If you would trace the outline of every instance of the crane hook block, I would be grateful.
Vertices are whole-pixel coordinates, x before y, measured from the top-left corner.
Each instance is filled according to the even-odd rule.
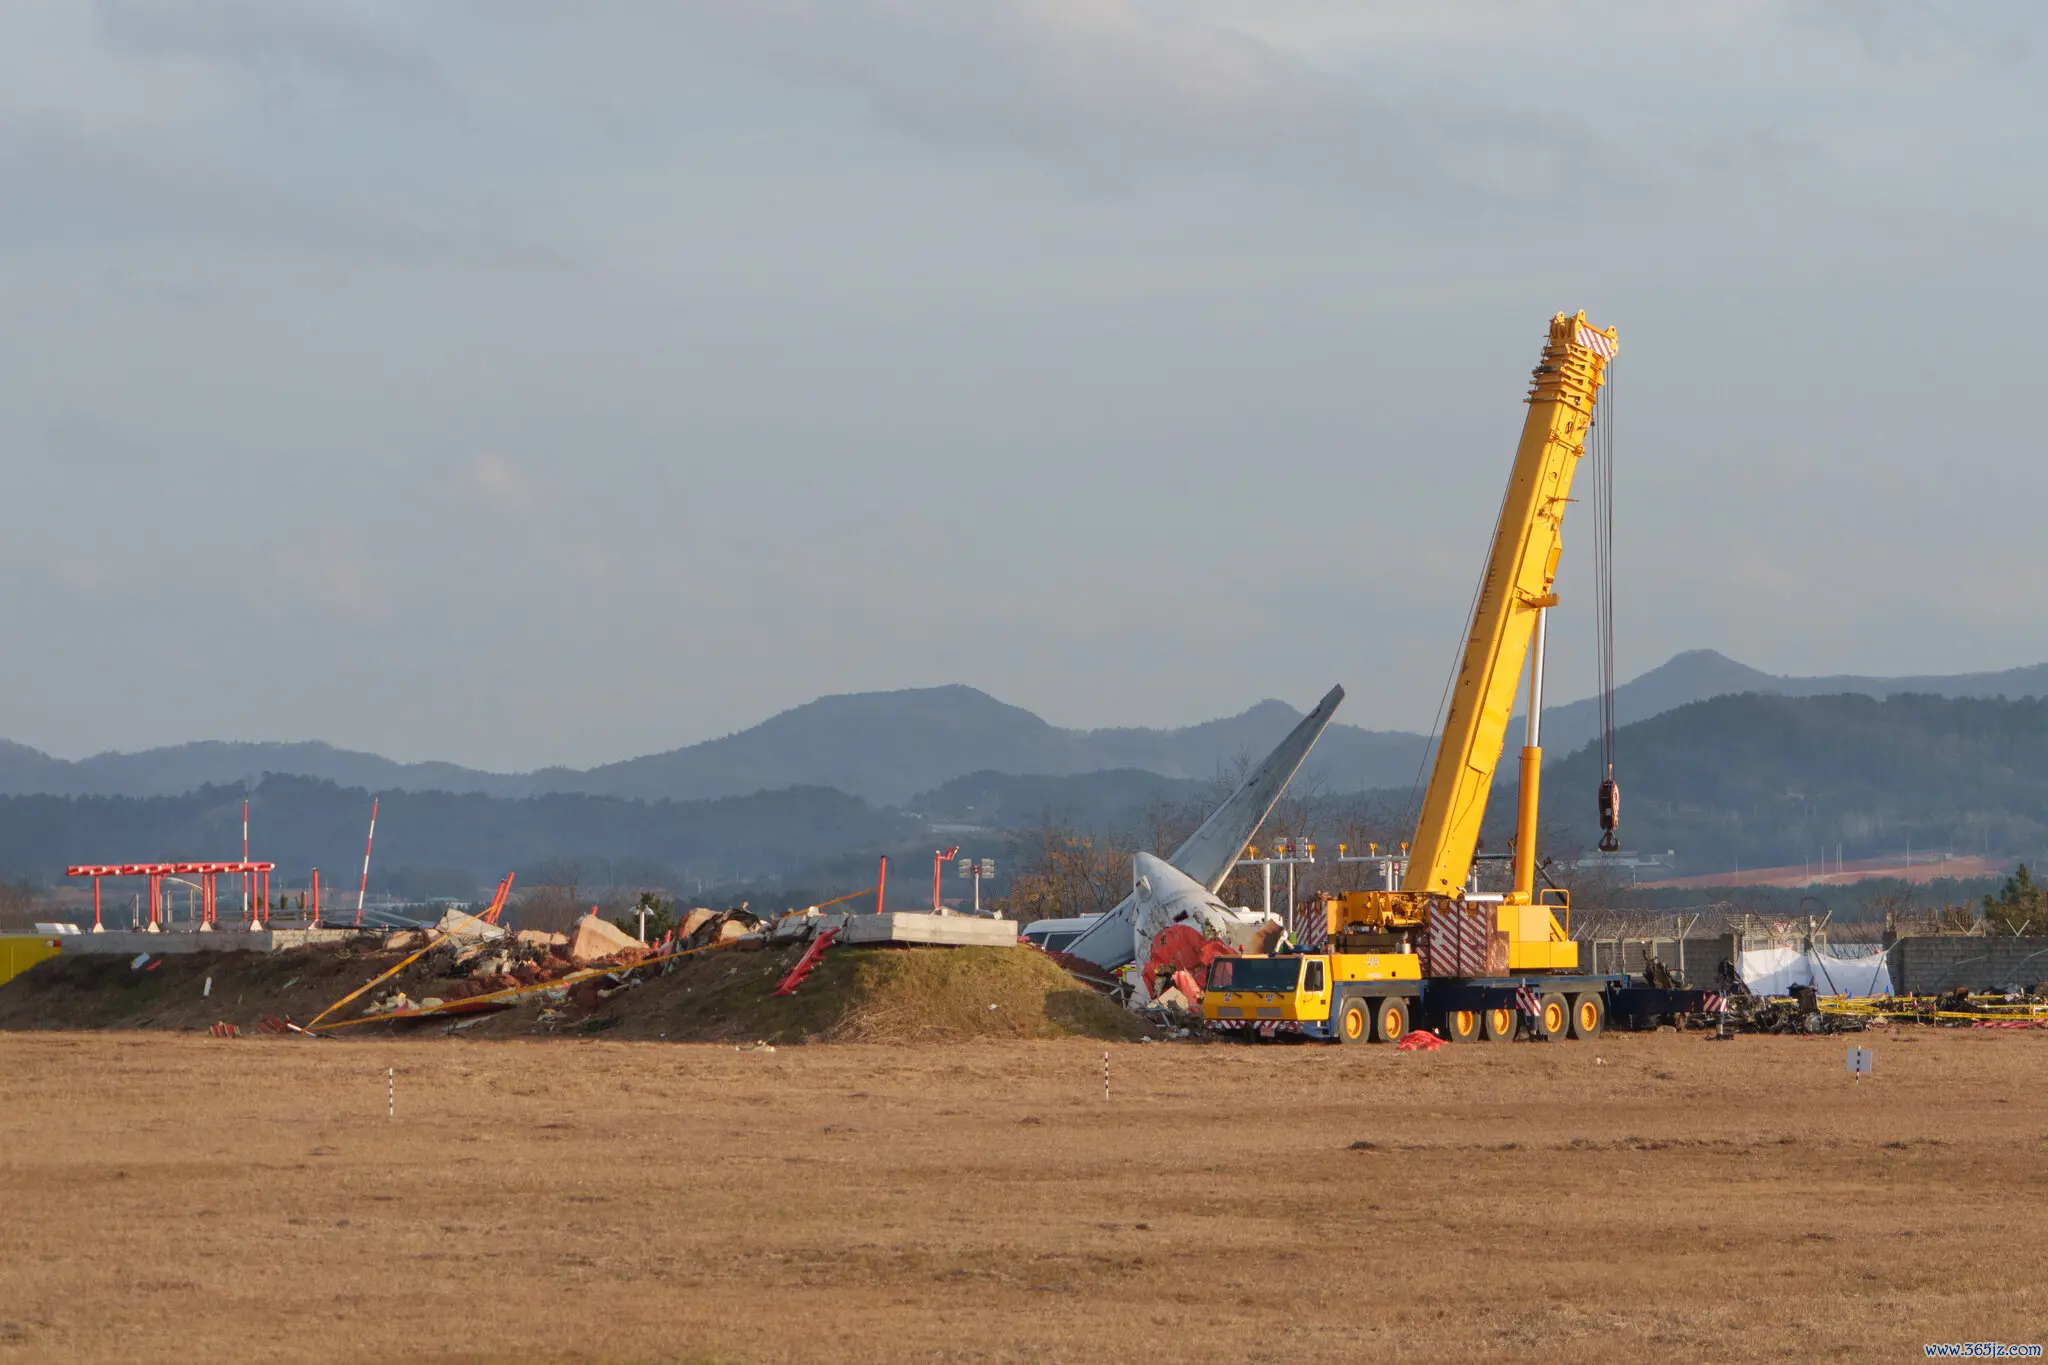
[[[1599,788],[1598,801],[1600,827],[1603,832],[1599,847],[1606,852],[1614,852],[1619,850],[1618,832],[1621,800],[1619,784],[1610,776],[1602,781]]]

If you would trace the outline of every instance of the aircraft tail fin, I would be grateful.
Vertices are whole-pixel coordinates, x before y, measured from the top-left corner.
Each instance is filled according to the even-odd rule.
[[[1245,847],[1325,729],[1345,695],[1341,686],[1335,686],[1183,844],[1166,861],[1213,893],[1218,891]],[[1066,952],[1112,970],[1130,961],[1134,952],[1133,921],[1136,898],[1128,897],[1066,946]]]
[[[1330,722],[1345,694],[1341,686],[1334,686],[1232,794],[1168,859],[1176,868],[1216,893],[1242,852]]]

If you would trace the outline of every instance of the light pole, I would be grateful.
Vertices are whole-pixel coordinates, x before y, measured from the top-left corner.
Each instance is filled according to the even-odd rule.
[[[1384,870],[1384,889],[1388,891],[1396,890],[1401,876],[1405,873],[1407,857],[1407,844],[1402,842],[1399,854],[1379,854],[1376,843],[1368,843],[1369,854],[1365,856],[1347,855],[1347,845],[1339,843],[1336,863],[1341,864],[1379,864]]]
[[[1295,933],[1295,867],[1300,864],[1312,865],[1316,862],[1314,842],[1297,837],[1278,838],[1269,857],[1260,858],[1256,846],[1247,846],[1242,863],[1261,867],[1263,876],[1263,911],[1270,916],[1272,895],[1272,868],[1284,865],[1288,870],[1288,893],[1285,926],[1290,938]]]
[[[934,870],[933,875],[932,914],[944,914],[941,897],[941,875],[944,862],[955,857],[959,853],[958,845],[944,850],[935,850]]]
[[[972,878],[973,888],[973,909],[976,915],[980,915],[981,909],[980,887],[983,877],[993,877],[995,869],[994,859],[963,858],[956,864],[960,876]]]
[[[195,914],[195,903],[199,895],[204,889],[197,884],[181,877],[167,876],[164,880],[188,886],[188,923],[197,923],[199,931],[211,931],[212,925],[207,922],[203,914]],[[170,917],[167,910],[166,917],[167,923]]]

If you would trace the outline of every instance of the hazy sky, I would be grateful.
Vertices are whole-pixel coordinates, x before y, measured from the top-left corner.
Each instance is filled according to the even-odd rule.
[[[718,735],[823,693],[966,681],[1067,725],[1192,723],[1275,695],[1303,707],[1341,680],[1352,724],[1425,729],[1452,658],[1549,314],[1577,308],[1618,329],[1618,646],[1624,676],[1701,645],[1780,673],[1977,671],[2048,659],[2048,389],[2048,11],[2035,0],[1723,0],[1703,5],[1547,0],[321,0],[9,0],[0,7],[0,308],[3,312],[0,734],[68,756],[198,738],[308,739],[501,768],[604,761]],[[1588,525],[1569,521],[1552,695],[1589,688]]]

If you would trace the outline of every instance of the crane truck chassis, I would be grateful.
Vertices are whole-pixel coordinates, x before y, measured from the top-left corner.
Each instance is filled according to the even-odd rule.
[[[1413,841],[1388,860],[1386,889],[1323,896],[1327,952],[1221,957],[1212,964],[1200,1009],[1208,1026],[1219,1031],[1286,1032],[1350,1042],[1390,1040],[1424,1024],[1452,1042],[1596,1036],[1612,1020],[1631,1022],[1710,1011],[1723,1002],[1703,990],[1669,989],[1580,970],[1580,946],[1569,934],[1569,894],[1536,882],[1545,628],[1554,590],[1572,481],[1593,429],[1595,405],[1619,346],[1614,330],[1591,327],[1583,315],[1555,314],[1527,398],[1528,409],[1466,632]],[[1528,734],[1521,755],[1510,890],[1480,896],[1472,876],[1480,829],[1526,661]],[[1609,845],[1618,819],[1619,793],[1610,768],[1597,801]]]
[[[1344,1043],[1393,1042],[1414,1029],[1429,1029],[1450,1042],[1509,1042],[1520,1036],[1542,1041],[1593,1038],[1610,1027],[1646,1028],[1669,1018],[1716,1012],[1726,1006],[1720,995],[1701,989],[1649,987],[1615,974],[1535,973],[1490,977],[1423,977],[1405,974],[1418,959],[1411,953],[1307,954],[1218,959],[1212,966],[1202,1006],[1209,1029],[1253,1037],[1292,1035]]]

